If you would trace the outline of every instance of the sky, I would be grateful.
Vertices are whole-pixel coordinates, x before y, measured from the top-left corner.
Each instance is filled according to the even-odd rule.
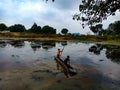
[[[64,28],[67,28],[71,34],[72,33],[88,34],[94,34],[88,29],[90,28],[86,27],[83,29],[80,23],[81,22],[76,21],[72,19],[72,16],[78,12],[79,12],[79,5],[81,2],[81,0],[55,0],[54,4],[51,0],[49,0],[47,3],[43,0],[0,0],[0,23],[3,23],[9,26],[16,24],[22,24],[27,28],[25,29],[31,28],[31,26],[35,23],[37,23],[37,25],[42,27],[46,25],[48,25],[54,27],[57,31],[57,33],[62,32],[60,31]],[[108,27],[109,24],[114,22],[115,21],[120,20],[120,12],[118,12],[117,11],[116,16],[110,16],[107,20],[103,21],[103,27],[104,29]]]

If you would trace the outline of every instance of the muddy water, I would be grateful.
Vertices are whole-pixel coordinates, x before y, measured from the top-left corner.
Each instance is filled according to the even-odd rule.
[[[0,40],[0,90],[120,90],[120,46],[116,45],[99,44],[91,43],[85,43],[73,41],[50,41],[30,40]],[[55,63],[54,57],[58,48],[63,49],[65,50],[63,50],[61,58],[63,59],[68,55],[70,56],[72,68],[73,66],[77,72],[77,74],[73,76],[69,76],[67,79],[62,70],[57,70],[56,65],[56,61]]]

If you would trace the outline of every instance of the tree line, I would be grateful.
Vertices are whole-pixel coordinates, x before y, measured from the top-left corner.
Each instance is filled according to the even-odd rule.
[[[42,26],[44,27],[39,26],[35,23],[33,24],[31,28],[27,29],[26,29],[24,25],[20,24],[16,24],[8,27],[3,23],[0,23],[0,31],[4,31],[17,32],[25,32],[32,33],[45,34],[56,34],[56,29],[48,25]],[[61,30],[62,35],[63,33],[65,36],[68,32],[68,29],[64,28]]]
[[[106,28],[108,29],[103,29],[102,25],[103,26],[102,24],[97,24],[93,26],[90,26],[90,30],[95,34],[99,36],[100,36],[104,35],[102,36],[110,35],[114,35],[112,36],[116,35],[120,35],[120,21],[115,21],[115,22],[108,24],[110,25]]]

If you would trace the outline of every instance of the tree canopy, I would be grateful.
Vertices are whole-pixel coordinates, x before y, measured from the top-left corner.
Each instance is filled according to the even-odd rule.
[[[7,27],[4,23],[0,23],[0,31],[3,31],[7,29]]]
[[[79,11],[80,11],[79,13],[74,15],[73,18],[74,19],[79,20],[77,21],[81,20],[82,22],[83,27],[86,25],[91,25],[102,22],[103,20],[107,19],[107,17],[111,15],[115,15],[115,13],[118,9],[120,12],[120,0],[82,0],[82,4],[79,5]]]
[[[82,0],[82,2],[79,6],[79,13],[73,15],[73,19],[78,21],[82,21],[81,22],[84,29],[85,25],[86,25],[90,26],[95,24],[98,23],[102,22],[103,20],[107,19],[107,17],[111,15],[115,15],[115,13],[117,10],[120,11],[120,0]],[[52,0],[53,2],[56,0]],[[45,0],[47,1],[49,0]]]
[[[41,27],[39,25],[38,27],[36,23],[34,23],[32,27],[27,31],[35,33],[40,33],[41,29]]]
[[[100,35],[98,36],[102,35],[102,30],[103,30],[102,26],[104,26],[102,24],[98,24],[94,26],[90,26],[90,30],[97,35]]]
[[[14,24],[16,25],[13,25],[9,27],[8,28],[9,31],[12,32],[24,32],[26,30],[24,26],[25,25],[18,24]]]
[[[68,29],[64,28],[61,30],[61,33],[66,35],[68,33]]]
[[[43,27],[41,31],[42,34],[56,34],[56,29],[54,29],[54,28],[47,25]]]
[[[115,35],[120,34],[120,21],[115,21],[114,23],[110,23],[108,27],[105,31],[105,34]]]

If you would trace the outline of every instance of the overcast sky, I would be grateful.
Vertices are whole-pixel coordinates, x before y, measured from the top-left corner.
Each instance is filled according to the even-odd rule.
[[[79,5],[81,2],[81,0],[57,0],[53,3],[52,4],[51,0],[46,3],[44,0],[0,0],[0,23],[4,23],[8,26],[16,24],[23,24],[27,29],[31,27],[32,26],[34,22],[38,23],[36,24],[42,27],[46,25],[49,25],[57,29],[57,32],[60,32],[62,28],[67,28],[70,32],[71,33],[78,32],[82,34],[85,34],[91,31],[89,29],[87,26],[84,30],[82,27],[80,23],[72,19],[72,15],[73,15],[78,12]],[[116,16],[112,17],[109,17],[108,20],[104,21],[103,22],[103,27],[106,29],[110,22],[111,23],[117,20],[120,20],[120,13],[117,13]]]

